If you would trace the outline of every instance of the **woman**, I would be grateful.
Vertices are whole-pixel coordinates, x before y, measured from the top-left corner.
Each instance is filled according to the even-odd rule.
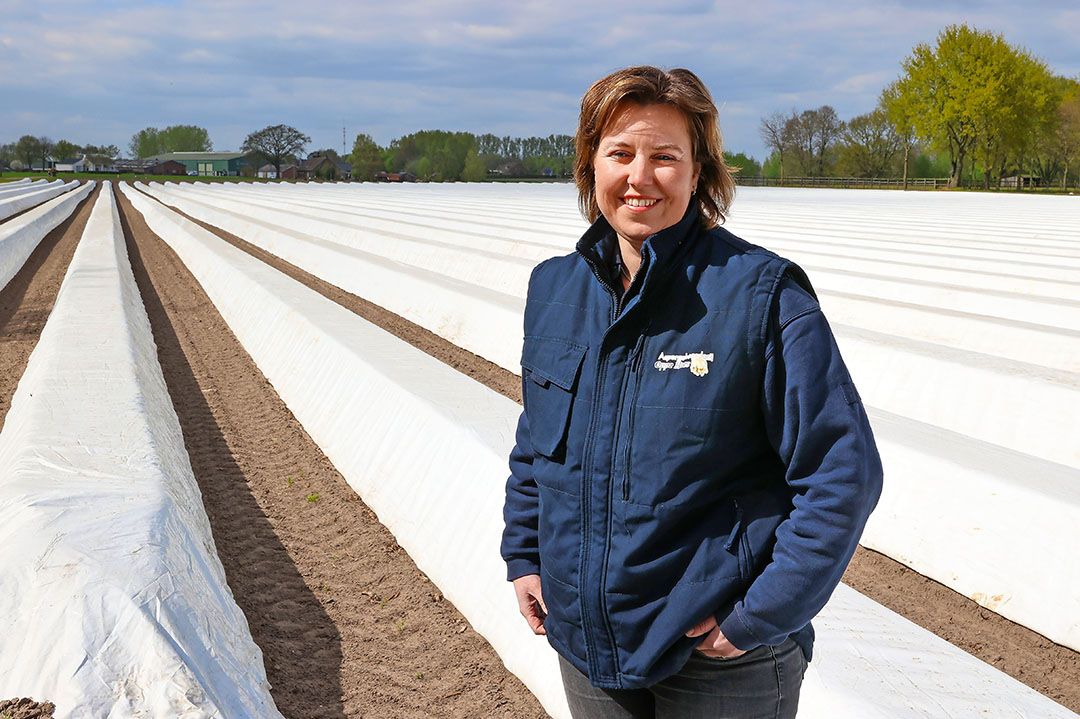
[[[502,552],[525,618],[560,654],[565,688],[574,717],[793,717],[813,640],[810,619],[822,608],[843,573],[881,489],[881,467],[867,417],[805,274],[797,266],[718,227],[734,195],[734,181],[723,160],[715,105],[700,79],[688,71],[633,66],[594,83],[582,100],[575,172],[581,210],[592,223],[572,255],[541,262],[529,281],[522,363],[524,405],[510,461]]]

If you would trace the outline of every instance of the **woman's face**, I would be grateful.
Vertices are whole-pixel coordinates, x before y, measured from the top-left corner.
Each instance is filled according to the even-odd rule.
[[[593,162],[596,198],[599,210],[620,237],[638,247],[650,235],[678,223],[687,209],[699,176],[700,164],[693,161],[691,139],[687,120],[678,108],[664,104],[643,105],[625,101],[618,107],[600,140]]]

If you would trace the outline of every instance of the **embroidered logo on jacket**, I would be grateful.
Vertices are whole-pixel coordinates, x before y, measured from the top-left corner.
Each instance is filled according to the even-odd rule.
[[[714,361],[714,353],[705,353],[701,352],[676,355],[661,352],[654,364],[654,368],[661,371],[685,369],[689,368],[692,374],[699,377],[706,375],[709,371],[708,362]]]

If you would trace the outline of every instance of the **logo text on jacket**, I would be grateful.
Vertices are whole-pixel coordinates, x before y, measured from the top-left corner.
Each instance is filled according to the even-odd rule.
[[[689,368],[691,373],[700,378],[709,372],[708,363],[714,360],[714,353],[706,353],[702,352],[681,354],[677,355],[661,352],[654,364],[654,368],[660,371],[676,370]]]

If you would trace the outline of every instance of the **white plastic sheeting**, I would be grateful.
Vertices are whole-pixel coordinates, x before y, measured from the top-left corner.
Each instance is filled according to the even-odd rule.
[[[137,192],[123,188],[152,229],[172,247],[201,284],[229,326],[306,430],[424,571],[490,643],[554,717],[568,717],[554,654],[544,639],[532,636],[520,616],[497,549],[502,526],[503,477],[519,406],[231,246]],[[1070,711],[843,586],[819,618],[819,650],[805,684],[802,717],[971,717],[1070,717]]]
[[[4,287],[22,267],[43,238],[47,234],[69,217],[80,202],[90,193],[95,183],[91,181],[76,190],[49,201],[17,218],[0,225],[0,288]]]
[[[1080,281],[1080,205],[1067,198],[996,195],[742,188],[728,224],[734,232],[792,258],[808,269],[861,394],[875,416],[893,419],[874,424],[885,455],[886,491],[863,542],[1060,643],[1080,650],[1080,566],[1071,557],[1080,535],[1080,347],[1080,306],[1075,289]],[[521,311],[530,263],[571,250],[583,227],[568,185],[208,185],[154,185],[149,190],[183,211],[229,231],[342,288],[377,303],[510,370],[519,370]],[[1009,456],[1007,474],[970,459],[980,453]],[[1019,532],[1018,516],[1040,519]],[[916,440],[928,431],[940,438],[932,443]]]
[[[851,589],[842,583],[814,622],[818,633],[814,657],[804,677],[798,719],[911,719],[919,718],[1042,719],[1075,719],[1075,713]]]
[[[66,183],[53,183],[31,192],[19,194],[9,197],[0,196],[0,220],[3,220],[15,214],[40,204],[80,185],[76,179]]]
[[[0,184],[0,199],[6,199],[18,195],[38,190],[50,185],[58,185],[62,184],[62,180],[56,180],[52,182],[45,180],[38,180],[30,183],[25,177],[25,181],[21,181],[9,183],[4,183]]]
[[[270,697],[261,655],[225,582],[177,421],[157,360],[155,343],[128,262],[110,185],[104,185],[0,434],[0,614],[0,697],[31,696],[56,703],[56,717],[221,717],[280,717]]]
[[[435,242],[372,233],[345,225],[330,210],[307,214],[260,205],[257,218],[252,216],[250,203],[194,190],[178,191],[155,184],[146,189],[156,197],[194,217],[218,226],[337,286],[396,313],[454,343],[511,370],[519,370],[521,319],[524,309],[524,295],[517,289],[526,284],[534,261],[518,257],[482,250],[467,252]],[[505,292],[509,283],[516,294]]]

